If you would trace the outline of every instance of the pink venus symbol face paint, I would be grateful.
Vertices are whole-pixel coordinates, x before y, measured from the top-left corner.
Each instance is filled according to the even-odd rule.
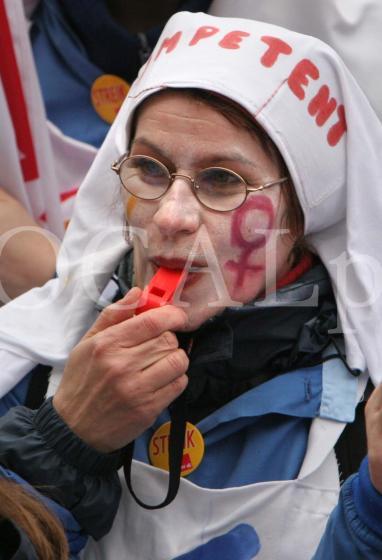
[[[264,270],[264,265],[256,264],[257,265],[250,264],[250,257],[257,251],[265,246],[274,223],[274,210],[271,200],[265,196],[257,196],[250,199],[234,213],[231,229],[231,242],[233,247],[241,249],[238,260],[229,260],[225,265],[227,269],[235,273],[235,290],[242,287],[248,273],[260,272]],[[260,221],[255,217],[262,213],[260,222],[261,226],[255,224]],[[254,223],[250,227],[250,221]]]

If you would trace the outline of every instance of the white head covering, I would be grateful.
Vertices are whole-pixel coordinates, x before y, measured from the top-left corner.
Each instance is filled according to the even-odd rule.
[[[230,16],[254,19],[272,23],[280,26],[284,26],[298,32],[314,36],[321,39],[333,47],[345,62],[366,94],[381,121],[382,119],[382,82],[374,77],[382,74],[382,59],[380,55],[382,47],[382,36],[380,32],[382,17],[382,2],[378,0],[369,0],[365,1],[355,0],[299,0],[241,0],[237,1],[227,0],[213,0],[210,6],[209,13],[218,16]]]
[[[142,70],[79,192],[75,212],[58,260],[59,279],[51,281],[44,288],[31,291],[0,310],[0,348],[36,362],[62,365],[73,346],[95,318],[95,300],[127,247],[122,231],[124,222],[119,181],[110,169],[112,161],[126,151],[128,122],[134,110],[143,99],[164,87],[180,88],[191,87],[207,89],[224,95],[240,104],[255,117],[276,143],[290,171],[304,214],[308,238],[329,271],[335,290],[343,329],[345,333],[348,361],[352,368],[369,369],[374,382],[382,380],[382,300],[378,290],[382,289],[381,270],[382,243],[379,228],[382,206],[380,163],[382,159],[382,127],[364,95],[336,53],[322,42],[269,24],[241,19],[218,18],[203,14],[178,13],[169,21],[150,60]],[[353,260],[347,284],[338,272],[347,258]]]

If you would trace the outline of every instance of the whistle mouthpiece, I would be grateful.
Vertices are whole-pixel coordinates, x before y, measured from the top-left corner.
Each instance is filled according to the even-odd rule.
[[[136,314],[165,305],[166,303],[170,303],[178,287],[182,282],[184,274],[184,270],[177,270],[160,267],[144,290],[141,297],[139,304],[136,310]]]

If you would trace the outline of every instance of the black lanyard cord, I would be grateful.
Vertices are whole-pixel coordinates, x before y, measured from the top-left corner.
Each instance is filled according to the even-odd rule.
[[[123,467],[126,484],[132,496],[139,506],[149,510],[160,509],[170,504],[175,498],[178,492],[180,483],[184,444],[186,432],[187,416],[187,407],[186,390],[174,402],[170,408],[170,428],[168,450],[169,448],[169,478],[168,491],[166,497],[161,503],[154,505],[146,504],[137,496],[132,487],[131,473],[134,448],[134,440],[126,447]],[[179,343],[179,347],[183,348],[189,354],[191,349],[192,341],[188,335],[178,335]]]
[[[176,496],[180,485],[181,469],[186,428],[186,401],[184,392],[173,404],[170,414],[171,421],[169,439],[169,478],[168,491],[166,497],[161,503],[154,505],[150,505],[145,503],[137,496],[132,487],[131,475],[132,463],[134,448],[134,440],[127,446],[124,463],[124,475],[127,486],[133,498],[141,507],[151,510],[163,508],[172,502]]]

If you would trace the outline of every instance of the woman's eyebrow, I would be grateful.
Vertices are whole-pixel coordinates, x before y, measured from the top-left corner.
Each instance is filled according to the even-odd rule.
[[[160,147],[153,143],[151,141],[144,137],[135,137],[132,142],[131,146],[138,143],[145,146],[150,149],[157,153],[157,154],[165,159],[169,159],[166,153]]]
[[[203,155],[198,162],[201,165],[206,165],[209,167],[221,164],[221,162],[237,162],[241,163],[257,168],[257,166],[255,162],[246,158],[239,152],[233,150],[226,153],[223,152],[218,154],[208,155]],[[167,153],[160,147],[148,139],[144,137],[135,137],[132,142],[132,146],[135,144],[139,144],[143,145],[152,150],[161,157],[165,159],[171,159]]]

